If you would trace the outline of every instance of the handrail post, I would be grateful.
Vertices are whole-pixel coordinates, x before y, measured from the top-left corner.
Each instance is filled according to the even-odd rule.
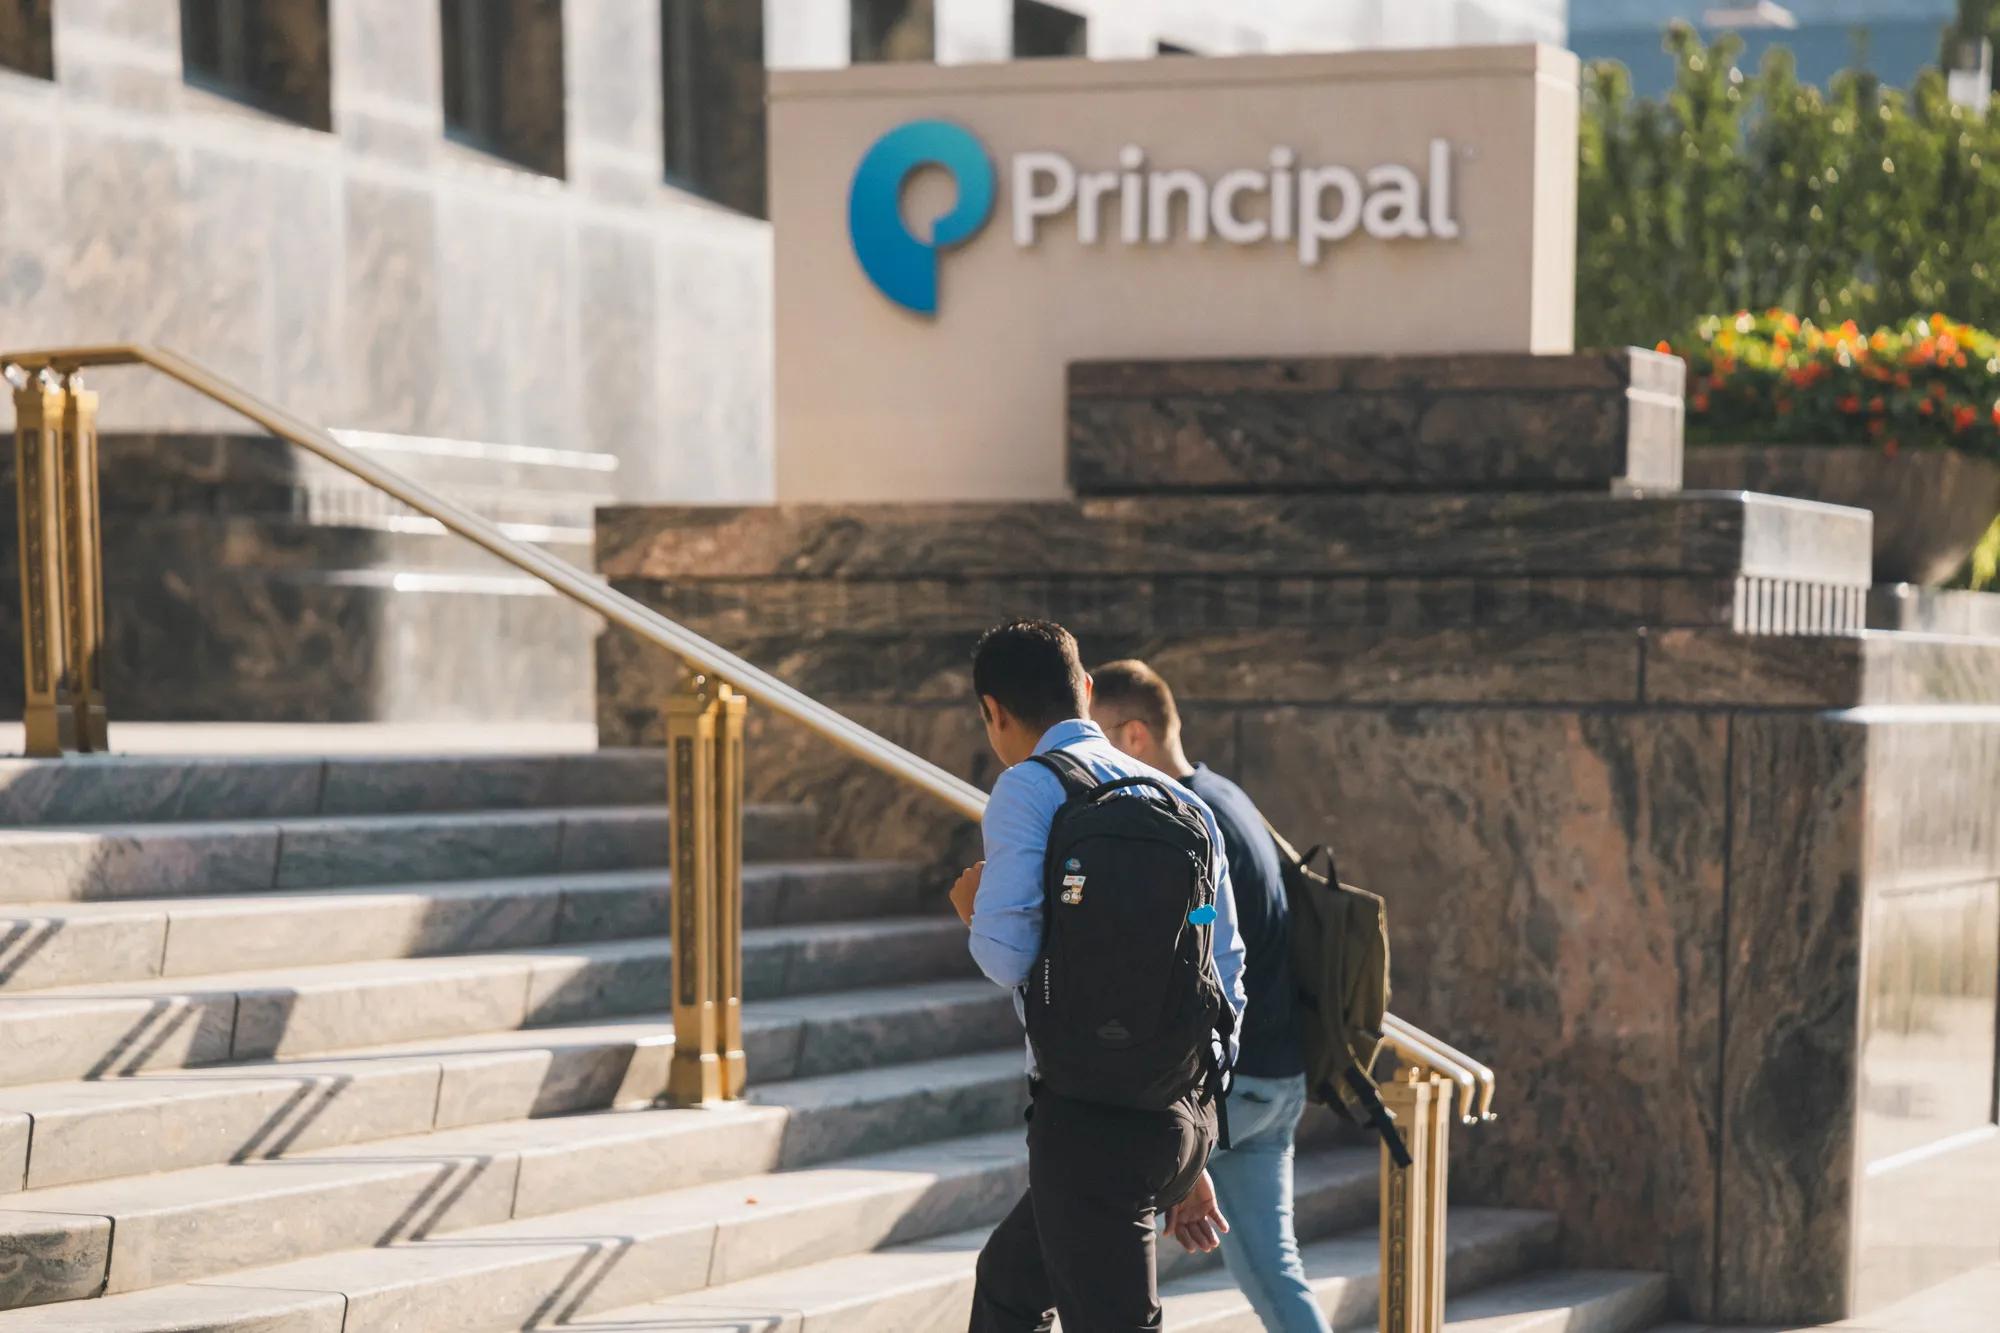
[[[64,539],[63,564],[66,584],[65,615],[68,633],[70,699],[78,751],[108,753],[108,715],[102,680],[102,648],[104,640],[102,549],[97,424],[98,394],[84,388],[80,374],[73,372],[68,377],[60,456],[61,526]]]
[[[717,969],[723,1097],[735,1099],[743,1096],[748,1065],[743,1046],[742,1011],[743,834],[745,774],[743,750],[748,699],[725,684],[717,689],[716,790],[715,806],[717,859],[716,878]]]
[[[1397,1166],[1384,1145],[1381,1163],[1379,1333],[1438,1333],[1442,1329],[1446,1280],[1446,1218],[1449,1136],[1453,1088],[1449,1080],[1410,1064],[1396,1080],[1381,1086],[1383,1101],[1399,1125],[1412,1160],[1408,1168]]]
[[[74,722],[68,702],[62,697],[65,649],[63,551],[59,481],[65,392],[52,374],[30,372],[24,381],[17,380],[14,395],[17,425],[14,451],[21,592],[21,629],[24,659],[24,703],[25,753],[31,757],[59,757],[74,736]]]
[[[722,1065],[719,1055],[718,973],[717,844],[716,740],[718,709],[715,686],[703,675],[686,672],[666,704],[669,821],[672,1006],[675,1043],[668,1076],[667,1097],[680,1106],[715,1101],[722,1093]]]

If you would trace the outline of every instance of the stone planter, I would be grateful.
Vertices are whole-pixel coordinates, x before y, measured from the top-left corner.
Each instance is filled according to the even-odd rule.
[[[1892,458],[1872,446],[1753,445],[1688,446],[1685,456],[1686,489],[1746,490],[1865,508],[1874,513],[1873,576],[1876,584],[1909,583],[1932,586],[1954,576],[2000,511],[2000,465],[1950,450],[1908,450]]]

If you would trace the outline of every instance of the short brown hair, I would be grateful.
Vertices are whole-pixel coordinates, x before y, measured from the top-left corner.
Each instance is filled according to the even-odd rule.
[[[1095,709],[1121,712],[1146,723],[1162,741],[1179,731],[1180,719],[1172,692],[1162,677],[1144,662],[1136,659],[1124,659],[1099,666],[1092,671]]]

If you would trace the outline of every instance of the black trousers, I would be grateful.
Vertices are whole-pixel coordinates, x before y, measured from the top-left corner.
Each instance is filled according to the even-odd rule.
[[[1198,1179],[1215,1141],[1214,1106],[1190,1098],[1167,1111],[1138,1111],[1077,1102],[1038,1089],[1028,1122],[1029,1189],[984,1246],[978,1262],[970,1333],[1047,1333],[1059,1311],[1065,1333],[1121,1333],[1162,1328],[1155,1262],[1156,1212],[1180,1201]]]

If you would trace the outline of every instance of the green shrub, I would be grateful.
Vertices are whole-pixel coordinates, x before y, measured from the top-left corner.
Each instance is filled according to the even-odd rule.
[[[1827,94],[1798,80],[1789,52],[1775,48],[1755,74],[1737,68],[1742,42],[1729,35],[1706,47],[1688,27],[1676,26],[1666,36],[1679,73],[1663,102],[1636,100],[1622,66],[1594,64],[1585,76],[1580,165],[1577,339],[1579,346],[1646,345],[1717,310],[1788,308],[1831,328],[1850,318],[1867,327],[1902,320],[1913,311],[1947,310],[1982,327],[2000,327],[2000,103],[1983,119],[1949,102],[1942,75],[1930,70],[1908,92],[1886,89],[1865,72],[1842,75]]]
[[[1936,315],[1865,333],[1852,320],[1828,329],[1780,309],[1758,315],[1711,316],[1700,320],[1693,335],[1658,344],[1688,361],[1688,437],[1691,443],[1875,444],[1891,454],[1907,448],[1950,448],[2000,462],[2000,340],[1992,334]]]

